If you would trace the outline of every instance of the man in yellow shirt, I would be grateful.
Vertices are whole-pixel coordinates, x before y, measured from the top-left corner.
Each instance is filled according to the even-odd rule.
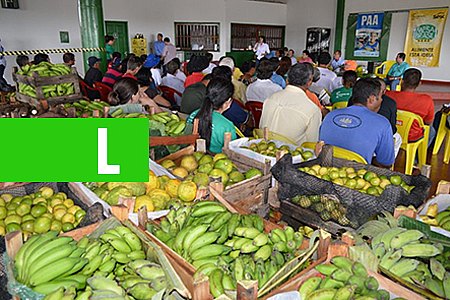
[[[269,131],[280,134],[291,139],[299,146],[304,142],[314,142],[318,141],[319,133],[322,117],[320,109],[308,97],[305,92],[312,83],[313,74],[311,69],[305,64],[297,64],[291,68],[288,74],[288,86],[283,90],[274,94],[264,101],[263,109],[260,124],[260,128],[268,127]]]

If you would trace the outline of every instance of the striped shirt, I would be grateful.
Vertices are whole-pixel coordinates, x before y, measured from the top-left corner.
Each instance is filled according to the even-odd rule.
[[[118,80],[122,77],[122,73],[112,68],[109,68],[105,74],[101,82],[111,87],[112,88],[116,82]]]

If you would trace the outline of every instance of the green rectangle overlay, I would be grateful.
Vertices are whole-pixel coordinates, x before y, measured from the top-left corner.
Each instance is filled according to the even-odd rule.
[[[148,119],[138,118],[134,119],[70,118],[63,119],[55,118],[47,119],[43,118],[21,119],[0,118],[0,125],[0,182],[63,182],[76,181],[109,182],[148,182],[149,136],[149,126]],[[99,139],[104,141],[99,145]],[[100,155],[98,149],[102,150]],[[119,174],[113,173],[119,171]]]

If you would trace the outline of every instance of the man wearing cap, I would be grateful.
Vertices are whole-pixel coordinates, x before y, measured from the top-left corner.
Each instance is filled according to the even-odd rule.
[[[152,74],[152,77],[156,86],[159,86],[161,83],[162,78],[161,77],[161,73],[159,69],[157,67],[160,61],[160,59],[154,54],[149,54],[147,57],[147,58],[143,65],[144,68],[149,68]]]
[[[103,76],[102,72],[100,70],[100,64],[101,60],[94,56],[92,56],[88,58],[88,64],[90,68],[88,70],[85,75],[84,81],[90,86],[93,87],[94,83],[97,82],[102,82]]]
[[[232,79],[232,83],[234,87],[233,99],[239,100],[241,103],[245,104],[246,100],[247,102],[246,95],[246,91],[247,87],[246,86],[243,82],[238,80],[233,76]],[[235,68],[235,64],[234,61],[232,57],[222,57],[219,63],[219,66],[228,66],[232,71],[234,75]]]

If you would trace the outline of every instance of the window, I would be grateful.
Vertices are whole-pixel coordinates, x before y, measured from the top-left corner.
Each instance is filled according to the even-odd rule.
[[[243,24],[231,23],[231,50],[242,50],[249,49],[249,46],[253,47],[256,43],[259,36],[265,36],[265,37],[270,49],[278,49],[284,47],[285,26],[273,26],[265,25],[247,24]]]
[[[220,38],[219,40],[220,24],[218,23],[197,23],[175,22],[175,40],[177,48],[184,50],[198,50],[213,51],[217,52],[220,51]]]

